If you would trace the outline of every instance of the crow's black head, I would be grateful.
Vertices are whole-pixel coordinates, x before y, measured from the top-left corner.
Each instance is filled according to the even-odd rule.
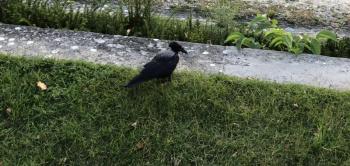
[[[176,42],[173,42],[169,43],[169,48],[170,46],[171,50],[177,53],[181,51],[182,52],[187,54],[187,51],[185,50],[184,49],[181,45]]]

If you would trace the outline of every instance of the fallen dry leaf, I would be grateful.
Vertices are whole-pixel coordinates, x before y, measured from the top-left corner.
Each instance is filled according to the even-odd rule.
[[[135,128],[137,127],[137,121],[133,123],[130,125]]]
[[[44,83],[40,81],[37,82],[37,87],[41,90],[47,90],[47,85]]]
[[[136,150],[141,150],[145,147],[145,143],[142,141],[141,141],[137,143],[136,146]]]
[[[4,111],[8,114],[10,114],[12,111],[12,109],[10,108],[8,108]]]
[[[235,152],[232,156],[232,157],[236,157],[238,154],[238,152]]]
[[[62,158],[60,159],[60,163],[66,163],[67,159],[65,156],[64,158]]]

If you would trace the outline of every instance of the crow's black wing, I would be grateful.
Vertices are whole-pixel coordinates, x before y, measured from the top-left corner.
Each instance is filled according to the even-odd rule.
[[[170,76],[176,67],[177,64],[179,59],[177,55],[176,56],[174,52],[168,51],[163,51],[156,55],[151,61],[144,65],[144,67],[140,73],[140,74],[133,78],[125,87],[131,87],[142,82],[152,79],[157,78],[162,78]]]
[[[173,56],[175,53],[171,51],[167,50],[163,51],[162,51],[157,54],[150,62],[144,65],[144,67],[146,67],[151,64],[153,64],[153,62],[167,62],[172,60]]]
[[[144,75],[150,77],[155,77],[155,78],[163,76],[168,74],[172,72],[174,63],[174,55],[175,53],[171,51],[163,51],[159,53],[151,60],[151,61],[144,65],[144,69],[141,71],[141,75]]]

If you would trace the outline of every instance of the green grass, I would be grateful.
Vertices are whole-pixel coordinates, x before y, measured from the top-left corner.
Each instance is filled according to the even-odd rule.
[[[160,85],[155,81],[144,84],[134,89],[126,89],[119,87],[136,74],[136,70],[78,62],[29,59],[0,55],[0,62],[0,128],[0,163],[7,165],[69,164],[74,165],[146,165],[173,164],[178,162],[182,165],[192,164],[205,165],[236,165],[240,164],[249,165],[317,165],[329,165],[350,164],[350,93],[295,85],[283,85],[216,75],[208,76],[196,73],[176,73],[171,84]],[[36,81],[42,81],[48,85],[48,91],[41,91],[36,86]],[[6,108],[12,108],[11,113],[6,113]],[[136,127],[131,126],[137,121]]]

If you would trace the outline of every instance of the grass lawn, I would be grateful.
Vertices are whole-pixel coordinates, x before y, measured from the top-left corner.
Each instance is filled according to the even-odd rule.
[[[0,165],[47,164],[98,165],[162,165],[166,164],[195,165],[235,165],[239,164],[254,165],[313,165],[317,164],[326,165],[350,164],[350,93],[308,87],[297,85],[283,85],[216,75],[208,76],[196,73],[176,73],[171,84],[160,85],[155,81],[144,84],[134,89],[125,89],[119,86],[135,75],[137,71],[125,68],[77,62],[17,58],[0,54]],[[39,89],[36,85],[39,80],[49,87],[44,91]]]

